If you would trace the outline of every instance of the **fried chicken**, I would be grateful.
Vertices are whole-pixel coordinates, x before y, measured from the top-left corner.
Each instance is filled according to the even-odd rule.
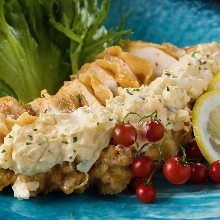
[[[111,145],[103,151],[99,159],[94,165],[90,172],[89,171],[90,180],[90,184],[95,185],[98,189],[98,191],[102,194],[115,194],[119,193],[124,190],[129,183],[132,177],[130,166],[133,160],[132,157],[132,151],[131,149],[127,149],[119,146],[115,146]]]
[[[165,66],[161,59],[158,60],[160,68],[155,67],[155,63],[148,62],[149,53],[139,56],[134,50],[137,45],[126,43],[127,52],[123,51],[120,47],[114,47],[106,49],[103,53],[99,55],[98,59],[91,63],[85,64],[72,81],[65,82],[56,95],[50,96],[45,89],[41,92],[41,97],[26,105],[21,104],[13,98],[7,97],[0,99],[0,141],[3,142],[4,138],[11,130],[12,126],[16,123],[20,125],[30,123],[35,120],[41,113],[49,110],[55,114],[60,113],[70,113],[85,105],[105,105],[105,100],[117,96],[119,87],[131,87],[136,88],[143,84],[148,84],[158,75],[162,74],[162,71],[174,62],[180,57],[177,54],[178,49],[168,45],[161,46],[154,44],[142,44],[138,43],[138,49],[144,48],[145,52],[151,50],[155,50],[163,55],[168,61]],[[117,146],[111,145],[104,149],[99,158],[88,173],[82,173],[77,170],[75,162],[72,163],[66,162],[56,166],[46,173],[41,173],[31,176],[27,176],[20,174],[16,174],[10,170],[0,169],[0,190],[9,185],[13,185],[13,189],[17,198],[28,198],[37,194],[60,190],[67,194],[74,192],[78,192],[82,193],[89,186],[95,185],[100,193],[105,194],[114,194],[119,193],[126,188],[132,177],[130,166],[132,162],[132,150]]]

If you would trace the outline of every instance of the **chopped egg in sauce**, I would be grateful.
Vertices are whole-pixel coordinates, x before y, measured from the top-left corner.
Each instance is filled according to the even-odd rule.
[[[54,114],[50,112],[42,113],[34,123],[23,126],[15,125],[10,133],[5,138],[4,143],[1,147],[0,162],[0,166],[5,169],[9,168],[17,173],[21,173],[27,175],[32,175],[38,173],[44,173],[49,171],[52,167],[65,161],[71,162],[76,161],[77,163],[77,169],[82,172],[88,172],[91,167],[99,157],[102,150],[107,147],[110,141],[112,128],[116,125],[116,121],[111,118],[112,117],[111,113],[107,108],[100,106],[93,106],[89,107],[82,107],[69,114],[67,113]]]

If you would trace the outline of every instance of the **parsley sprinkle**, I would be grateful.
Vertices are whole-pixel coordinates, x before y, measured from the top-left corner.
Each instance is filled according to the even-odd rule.
[[[28,137],[33,138],[33,136],[32,135],[28,135]]]
[[[79,93],[76,97],[78,100],[80,105],[82,105],[83,96],[80,94]]]
[[[48,110],[47,109],[43,112],[46,113]]]
[[[130,92],[129,89],[126,89],[126,90],[129,95],[133,95],[134,94]]]
[[[156,62],[155,65],[158,66],[158,62]]]
[[[167,91],[170,91],[169,87],[167,86],[166,90],[167,88]]]
[[[5,153],[6,151],[4,149],[0,152],[2,153]]]
[[[12,138],[14,137],[10,135],[7,137]]]
[[[164,70],[164,74],[167,76],[171,76],[171,73],[170,72],[166,70],[165,72]]]
[[[84,110],[85,113],[92,113],[92,111],[88,110]]]
[[[132,91],[139,91],[141,90],[137,88]]]
[[[34,129],[34,131],[37,131],[37,129]]]
[[[62,141],[62,143],[67,144],[69,143],[66,141]]]
[[[167,126],[171,124],[171,122],[169,122],[165,125]]]
[[[126,90],[129,95],[133,95],[133,93],[131,92],[140,91],[140,89],[136,88],[136,89],[131,90],[133,91],[129,91],[129,89],[126,89]]]
[[[77,137],[73,137],[73,143],[77,142],[78,138]]]
[[[140,96],[139,97],[140,99],[144,100],[146,99]]]
[[[109,118],[109,121],[113,121],[113,119]]]
[[[31,145],[33,143],[27,142],[26,141],[26,145]]]

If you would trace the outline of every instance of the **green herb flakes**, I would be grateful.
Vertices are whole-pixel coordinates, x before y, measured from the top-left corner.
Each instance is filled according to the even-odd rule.
[[[77,137],[73,137],[73,143],[77,142],[78,138]]]

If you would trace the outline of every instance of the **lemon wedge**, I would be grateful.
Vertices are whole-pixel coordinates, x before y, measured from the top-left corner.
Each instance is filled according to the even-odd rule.
[[[192,121],[195,138],[199,148],[203,155],[209,163],[211,163],[215,161],[220,159],[220,90],[215,90],[206,93],[199,97],[196,102],[193,109],[192,114]]]
[[[210,91],[220,89],[220,72],[218,72],[213,78],[209,84],[208,87],[208,91]]]

